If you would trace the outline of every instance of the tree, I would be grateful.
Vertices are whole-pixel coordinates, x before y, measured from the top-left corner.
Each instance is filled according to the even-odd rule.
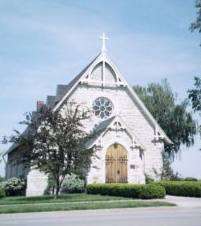
[[[27,130],[22,136],[17,130],[15,135],[8,140],[16,142],[24,147],[26,151],[24,153],[23,160],[32,166],[49,175],[54,181],[56,189],[56,199],[58,195],[63,181],[66,175],[73,173],[79,175],[86,176],[87,170],[89,169],[91,162],[91,157],[93,154],[93,148],[87,148],[86,144],[91,136],[84,130],[83,121],[89,118],[89,112],[80,107],[81,106],[70,103],[68,106],[61,111],[54,112],[46,107],[41,108],[41,111],[36,114],[38,115],[28,114],[26,116],[26,120],[21,123],[27,125]]]
[[[193,110],[198,113],[201,114],[201,78],[197,77],[194,77],[194,88],[189,90],[188,91],[188,97],[191,102]],[[201,127],[199,124],[199,132],[201,132]]]
[[[192,32],[195,31],[199,31],[197,32],[201,33],[201,0],[197,0],[195,6],[197,10],[197,16],[196,20],[192,23],[191,24],[190,28]]]
[[[190,100],[192,104],[192,108],[193,108],[195,112],[197,112],[201,113],[201,78],[197,77],[195,77],[194,80],[194,89],[188,90],[188,97]]]
[[[182,143],[188,147],[194,143],[194,137],[196,133],[196,123],[192,117],[191,113],[187,109],[188,104],[186,100],[180,103],[177,103],[176,96],[173,92],[168,83],[167,80],[164,80],[160,83],[152,83],[145,87],[135,86],[134,88],[137,93],[148,109],[168,136],[172,141],[174,145],[165,145],[165,151],[170,155],[168,156],[174,157],[174,154],[178,152]]]

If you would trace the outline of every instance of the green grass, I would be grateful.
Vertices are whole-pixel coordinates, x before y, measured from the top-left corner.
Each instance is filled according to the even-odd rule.
[[[34,212],[58,211],[76,210],[97,209],[125,208],[145,207],[168,206],[174,206],[174,204],[169,203],[161,201],[140,201],[127,198],[109,196],[93,195],[86,194],[82,193],[83,194],[71,194],[63,195],[59,196],[59,198],[55,200],[53,196],[26,197],[8,197],[0,199],[0,214],[5,213],[11,213]]]
[[[59,199],[54,199],[54,196],[44,196],[26,197],[22,196],[14,197],[7,197],[0,199],[0,206],[3,205],[21,204],[25,204],[44,203],[55,203],[72,202],[91,201],[100,201],[119,200],[128,200],[128,198],[119,197],[107,196],[97,195],[93,195],[82,193],[79,193],[75,194],[71,194],[61,195],[57,198]]]
[[[15,213],[34,212],[38,212],[57,211],[77,210],[96,209],[101,209],[122,208],[129,208],[144,207],[148,207],[169,206],[173,206],[175,205],[170,203],[159,201],[137,201],[127,200],[121,201],[115,200],[117,201],[100,201],[80,202],[76,202],[56,203],[48,203],[28,204],[7,205],[4,205],[0,206],[0,213]]]

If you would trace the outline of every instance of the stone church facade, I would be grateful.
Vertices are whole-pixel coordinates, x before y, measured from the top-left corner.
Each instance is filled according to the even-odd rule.
[[[87,107],[92,110],[93,113],[90,119],[85,122],[86,129],[90,132],[95,130],[98,135],[93,139],[89,145],[95,147],[98,158],[94,157],[87,178],[87,183],[136,183],[141,184],[145,183],[145,175],[148,175],[157,180],[162,170],[162,153],[164,149],[164,143],[172,143],[169,139],[134,91],[126,81],[108,55],[105,46],[105,37],[103,37],[103,46],[101,51],[80,74],[79,74],[67,85],[58,85],[56,95],[47,97],[46,105],[52,108],[53,111],[62,111],[66,108],[66,103],[72,101]],[[6,169],[6,177],[20,176],[27,177],[27,195],[42,195],[47,185],[47,176],[37,170],[31,169],[28,173],[24,170],[23,166],[15,162],[16,155],[20,154],[20,147],[12,147],[7,151],[8,159]],[[44,104],[40,101],[39,104]]]

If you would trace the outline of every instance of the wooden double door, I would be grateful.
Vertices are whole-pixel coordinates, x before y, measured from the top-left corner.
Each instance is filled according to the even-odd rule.
[[[112,144],[108,149],[106,153],[105,161],[106,179],[106,183],[127,183],[127,151],[122,145],[118,144]]]

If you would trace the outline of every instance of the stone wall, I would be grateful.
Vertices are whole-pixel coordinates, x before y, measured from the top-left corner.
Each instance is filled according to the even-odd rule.
[[[47,189],[48,181],[48,176],[36,169],[32,168],[28,174],[27,177],[27,183],[26,196],[39,196],[44,194],[46,187]]]
[[[113,115],[118,115],[123,119],[130,129],[135,135],[139,140],[140,142],[145,148],[144,154],[144,172],[154,178],[157,179],[156,171],[160,175],[162,168],[162,152],[164,148],[162,141],[154,142],[155,138],[154,129],[144,114],[140,110],[139,108],[128,91],[127,87],[105,87],[99,88],[95,86],[85,85],[80,84],[74,92],[70,95],[69,101],[74,101],[81,104],[85,105],[91,108],[93,102],[96,98],[101,96],[109,98],[113,102],[114,108]],[[92,114],[92,118],[86,123],[86,127],[88,131],[92,130],[96,124],[99,124],[101,120],[93,115]],[[136,177],[135,182],[139,181],[140,184],[144,179]],[[138,164],[141,169],[143,166]],[[106,148],[104,145],[103,152]]]
[[[102,143],[102,147],[98,148],[96,151],[96,155],[93,159],[93,163],[87,177],[87,183],[105,183],[105,158],[107,150],[112,144],[117,143],[121,144],[127,151],[127,156],[128,160],[127,164],[128,170],[128,183],[137,183],[141,184],[145,183],[144,164],[144,158],[140,156],[140,152],[139,148],[133,148],[132,145],[132,141],[130,138],[124,131],[116,133],[115,131],[109,131],[103,136]]]

